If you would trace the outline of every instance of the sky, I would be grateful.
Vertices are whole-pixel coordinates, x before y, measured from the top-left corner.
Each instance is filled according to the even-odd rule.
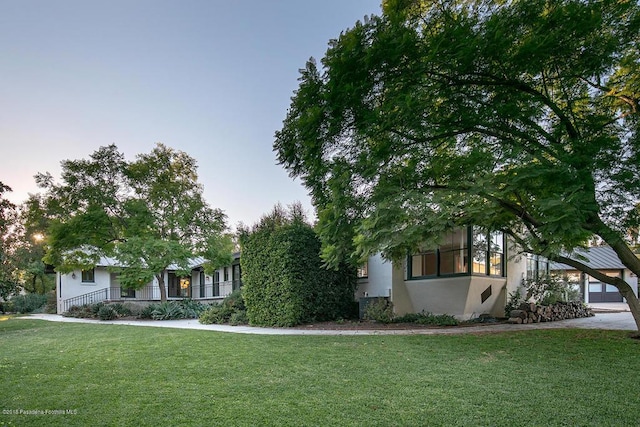
[[[130,161],[139,153],[149,153],[158,142],[185,152],[197,160],[199,180],[204,186],[204,195],[211,206],[224,210],[232,227],[241,222],[250,226],[277,203],[286,205],[300,200],[310,216],[314,216],[308,193],[299,180],[293,180],[277,162],[272,147],[275,132],[282,126],[301,69],[310,57],[320,60],[326,51],[328,42],[369,14],[380,15],[380,0],[0,0],[0,181],[14,189],[6,197],[17,204],[39,190],[33,177],[37,172],[48,172],[59,178],[61,160],[86,158],[100,147],[115,143]]]

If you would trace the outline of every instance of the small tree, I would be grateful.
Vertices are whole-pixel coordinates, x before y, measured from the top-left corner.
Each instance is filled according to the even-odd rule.
[[[243,272],[243,296],[247,310],[247,315],[251,324],[277,326],[290,326],[314,320],[329,320],[348,316],[352,307],[356,282],[355,269],[343,265],[336,270],[328,270],[324,268],[320,255],[321,243],[312,227],[306,222],[300,205],[295,205],[287,212],[279,205],[249,230],[242,230],[240,239],[242,250],[241,265]]]

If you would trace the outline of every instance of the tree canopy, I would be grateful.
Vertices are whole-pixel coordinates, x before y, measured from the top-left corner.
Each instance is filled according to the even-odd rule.
[[[203,197],[203,187],[198,183],[196,161],[185,153],[159,144],[149,154],[139,154],[134,162],[127,162],[115,145],[100,148],[87,159],[62,161],[61,183],[57,183],[50,174],[40,174],[35,177],[44,194],[32,195],[27,204],[33,217],[47,218],[49,225],[46,232],[47,250],[45,261],[55,266],[57,270],[63,272],[94,267],[102,256],[114,258],[125,268],[120,269],[120,284],[133,289],[146,285],[155,277],[159,282],[161,299],[166,301],[166,290],[162,273],[169,266],[176,265],[179,273],[187,274],[190,260],[197,256],[204,256],[208,261],[204,268],[212,270],[231,261],[232,244],[230,236],[227,232],[226,217],[221,210],[211,208]]]
[[[640,262],[625,240],[629,230],[637,229],[639,217],[633,210],[640,197],[640,5],[635,1],[599,0],[518,1],[478,0],[386,0],[381,15],[365,19],[330,42],[320,68],[312,58],[301,72],[300,82],[281,130],[276,133],[274,148],[280,161],[294,177],[302,177],[317,208],[325,258],[332,263],[353,256],[360,258],[377,251],[396,260],[454,226],[475,224],[507,233],[525,251],[561,261],[617,287],[626,298],[640,328],[640,304],[625,280],[605,277],[569,255],[595,235],[611,246],[629,269],[640,275]]]
[[[13,260],[13,254],[15,241],[12,229],[15,225],[16,221],[16,206],[5,198],[5,193],[12,191],[11,188],[0,181],[0,299],[6,299],[19,288],[19,282],[16,269]]]

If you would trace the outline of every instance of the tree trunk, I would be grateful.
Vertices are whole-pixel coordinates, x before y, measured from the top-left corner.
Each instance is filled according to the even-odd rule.
[[[640,259],[633,252],[619,234],[602,221],[599,216],[596,216],[594,221],[595,225],[594,230],[614,251],[622,263],[633,273],[640,278]],[[626,281],[620,278],[610,278],[604,274],[603,276],[609,279],[613,279],[614,283],[592,275],[592,276],[603,282],[615,285],[626,300],[636,323],[637,328],[640,332],[640,301]]]
[[[161,273],[156,275],[156,279],[157,279],[160,292],[161,303],[162,302],[166,302],[167,300],[167,291],[165,286],[164,275]]]
[[[624,280],[618,277],[611,277],[589,267],[583,263],[564,256],[559,256],[554,260],[569,265],[585,273],[601,282],[615,286],[626,300],[635,321],[638,331],[640,331],[640,302],[633,291],[630,285]]]

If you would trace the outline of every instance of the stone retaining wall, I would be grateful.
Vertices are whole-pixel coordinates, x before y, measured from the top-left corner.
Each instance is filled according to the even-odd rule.
[[[547,306],[543,306],[532,303],[522,303],[517,310],[510,311],[508,323],[522,324],[555,321],[569,319],[595,316],[591,309],[578,302],[560,302],[555,304]]]

